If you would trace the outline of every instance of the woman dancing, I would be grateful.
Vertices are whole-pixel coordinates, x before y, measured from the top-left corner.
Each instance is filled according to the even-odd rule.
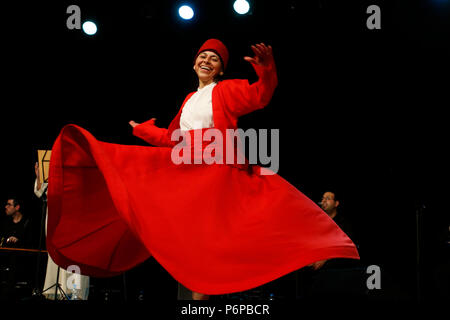
[[[223,294],[247,290],[264,284],[307,265],[321,265],[321,261],[334,258],[359,258],[356,247],[344,232],[318,206],[276,173],[267,174],[262,167],[247,163],[231,163],[202,159],[188,163],[175,162],[173,148],[179,143],[171,139],[178,130],[189,142],[183,152],[191,153],[193,158],[204,157],[211,141],[204,138],[208,130],[214,129],[227,139],[227,129],[236,129],[239,117],[269,104],[277,84],[277,75],[271,46],[257,44],[251,47],[255,56],[245,58],[253,67],[259,79],[254,83],[239,79],[217,81],[226,69],[229,57],[228,50],[222,42],[216,39],[209,39],[198,49],[193,67],[198,77],[198,90],[189,94],[168,129],[156,127],[154,118],[140,124],[130,121],[134,134],[154,146],[126,146],[98,141],[87,131],[75,125],[69,125],[63,128],[53,147],[50,168],[48,203],[49,215],[47,245],[49,253],[57,264],[64,267],[74,263],[79,266],[83,274],[94,276],[111,276],[126,271],[152,256],[180,283],[192,291],[194,299],[204,299],[213,294]],[[230,150],[215,148],[214,160],[218,156],[225,159]],[[234,156],[240,152],[233,148]]]

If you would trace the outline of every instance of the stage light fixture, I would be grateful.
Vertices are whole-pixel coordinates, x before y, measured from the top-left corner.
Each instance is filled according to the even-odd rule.
[[[88,35],[92,35],[96,34],[97,30],[97,27],[95,23],[91,21],[85,21],[82,26],[83,31]]]
[[[188,5],[184,5],[180,7],[179,8],[178,13],[181,18],[185,20],[189,20],[193,18],[194,14],[194,13],[193,9],[189,6]]]
[[[248,13],[250,8],[250,5],[248,1],[244,0],[236,0],[233,5],[233,9],[234,9],[236,13],[243,15]]]

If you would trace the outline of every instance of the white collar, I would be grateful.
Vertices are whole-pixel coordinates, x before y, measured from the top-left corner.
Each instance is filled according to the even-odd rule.
[[[198,88],[197,91],[200,91],[209,87],[212,87],[216,85],[218,83],[216,82],[213,81],[213,82],[207,85],[202,88]]]

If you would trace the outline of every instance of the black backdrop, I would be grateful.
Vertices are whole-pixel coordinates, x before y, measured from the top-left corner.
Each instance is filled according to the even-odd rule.
[[[344,212],[359,234],[362,257],[367,264],[379,264],[390,274],[404,296],[415,297],[416,245],[416,210],[424,204],[428,230],[424,230],[425,245],[430,261],[441,254],[437,248],[449,214],[437,208],[444,192],[438,183],[445,170],[445,110],[448,106],[448,75],[444,70],[448,57],[449,5],[431,1],[362,1],[354,2],[310,1],[253,1],[252,15],[237,18],[227,1],[195,1],[198,14],[192,22],[182,22],[176,17],[175,1],[123,1],[114,3],[97,1],[13,2],[2,5],[3,58],[2,111],[3,171],[2,196],[17,195],[23,199],[25,212],[39,222],[39,203],[32,193],[34,178],[33,168],[37,149],[50,149],[60,130],[65,124],[74,123],[86,128],[100,140],[124,144],[144,144],[132,135],[128,120],[143,121],[156,116],[158,126],[167,126],[188,92],[196,88],[192,64],[193,55],[205,39],[212,37],[221,39],[228,47],[231,55],[225,78],[256,79],[253,69],[242,57],[251,54],[250,45],[259,42],[272,45],[278,70],[279,86],[269,106],[242,118],[239,125],[244,128],[280,128],[280,165],[279,174],[316,202],[326,189],[333,188],[341,194]],[[81,7],[81,21],[93,19],[100,30],[92,37],[84,35],[81,30],[68,30],[66,8],[73,3]],[[382,15],[382,30],[368,30],[366,7],[371,4],[380,5]]]

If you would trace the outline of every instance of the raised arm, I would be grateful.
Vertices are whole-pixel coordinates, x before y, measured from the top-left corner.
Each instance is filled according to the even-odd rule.
[[[245,60],[252,64],[258,77],[258,81],[250,85],[247,80],[242,80],[236,83],[237,85],[230,84],[225,91],[226,99],[231,102],[227,106],[230,112],[238,117],[264,107],[270,102],[278,82],[275,63],[271,45],[267,46],[262,43],[251,46],[252,49],[255,54],[255,57],[244,57]]]

